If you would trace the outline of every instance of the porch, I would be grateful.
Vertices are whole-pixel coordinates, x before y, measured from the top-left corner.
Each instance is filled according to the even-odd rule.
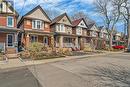
[[[49,35],[46,35],[42,34],[44,35],[32,34],[26,34],[21,38],[23,38],[22,41],[23,45],[24,43],[25,48],[29,46],[31,43],[36,42],[42,43],[44,45],[49,47],[53,44],[52,40],[53,42],[53,36]]]
[[[7,54],[13,54],[18,52],[17,45],[18,47],[18,36],[17,38],[18,34],[17,36],[18,33],[10,33],[0,32],[0,38],[1,36],[0,41],[0,51],[1,51]]]
[[[62,36],[56,36],[55,39],[55,47],[60,48],[76,48],[80,49],[80,44],[78,38],[78,37]]]

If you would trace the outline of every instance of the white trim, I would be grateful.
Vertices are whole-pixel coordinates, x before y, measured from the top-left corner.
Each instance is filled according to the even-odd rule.
[[[10,27],[14,27],[14,17],[10,16],[7,16],[7,26]],[[12,18],[12,25],[9,25],[8,22],[8,18]]]
[[[43,27],[44,22],[40,20],[32,20],[32,29],[42,29]],[[40,26],[42,26],[40,28],[36,27],[38,26],[38,22],[40,22]],[[35,28],[33,22],[35,21]]]
[[[9,47],[14,47],[14,42],[13,44],[14,40],[14,34],[7,34],[6,43],[8,48]],[[12,43],[13,45],[12,46],[8,46],[8,35],[11,35],[12,37]]]
[[[56,27],[56,31],[59,32],[65,32],[65,25],[63,24],[57,24]],[[63,30],[62,28],[63,25]]]

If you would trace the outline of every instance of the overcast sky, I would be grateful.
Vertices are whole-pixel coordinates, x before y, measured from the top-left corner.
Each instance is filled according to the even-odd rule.
[[[21,14],[19,15],[23,15],[38,5],[41,5],[43,9],[48,9],[52,11],[54,11],[58,14],[60,15],[61,14],[65,12],[70,16],[76,12],[78,11],[82,11],[87,15],[88,15],[89,18],[93,20],[97,23],[97,25],[101,26],[103,25],[103,21],[100,15],[95,11],[94,4],[94,0],[14,0],[15,4],[15,6],[16,10]],[[123,24],[119,23],[117,23],[117,26],[116,26],[118,30],[119,31],[123,31]]]

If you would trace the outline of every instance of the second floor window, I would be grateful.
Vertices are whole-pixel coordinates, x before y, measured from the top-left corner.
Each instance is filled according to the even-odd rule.
[[[33,20],[32,23],[32,28],[35,29],[42,29],[43,24],[41,20]]]
[[[76,31],[78,35],[82,35],[82,28],[78,27],[76,30],[78,31]]]
[[[8,16],[7,19],[7,26],[10,27],[14,27],[14,17],[10,16]]]
[[[55,26],[57,27],[56,28],[58,32],[65,32],[65,28],[64,24],[59,24]]]

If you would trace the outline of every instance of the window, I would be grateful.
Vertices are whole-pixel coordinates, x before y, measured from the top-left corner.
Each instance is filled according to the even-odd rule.
[[[7,37],[7,45],[8,47],[12,47],[13,45],[13,41],[14,37],[13,36],[15,35],[11,34],[8,34]]]
[[[82,28],[78,27],[77,29],[77,33],[78,35],[82,35]]]
[[[48,37],[44,37],[43,39],[43,43],[46,45],[48,45]]]
[[[31,36],[31,42],[34,43],[32,42],[37,42],[38,41],[38,37],[34,35],[35,36]]]
[[[65,25],[61,24],[61,31],[64,31],[64,26]]]
[[[58,24],[56,27],[58,32],[65,32],[65,29],[64,24]]]
[[[14,27],[14,18],[12,16],[8,16],[7,19],[7,26],[10,27]]]
[[[43,25],[41,20],[33,20],[32,23],[32,28],[35,29],[41,29]]]

